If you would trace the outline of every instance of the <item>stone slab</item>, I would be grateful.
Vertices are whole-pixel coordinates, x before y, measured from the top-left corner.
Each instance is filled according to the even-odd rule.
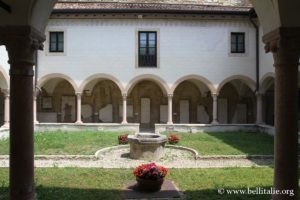
[[[187,100],[180,100],[180,123],[182,124],[189,123],[190,119],[189,118],[189,101]]]
[[[183,193],[179,191],[172,181],[168,180],[165,180],[160,191],[154,192],[144,192],[138,191],[136,183],[136,181],[130,181],[127,185],[125,189],[124,194],[125,199],[130,200],[134,200],[141,199],[145,200],[149,199],[153,200],[158,199],[182,199],[183,197]]]
[[[101,122],[108,123],[112,123],[113,119],[113,109],[112,104],[107,104],[107,105],[99,110],[99,119]]]

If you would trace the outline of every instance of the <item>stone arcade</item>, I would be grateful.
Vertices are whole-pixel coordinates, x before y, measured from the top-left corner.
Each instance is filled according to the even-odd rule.
[[[148,4],[140,9],[130,9],[126,7],[111,13],[101,7],[102,3],[96,3],[94,8],[82,3],[61,2],[56,5],[47,25],[48,18],[56,1],[39,1],[35,0],[11,1],[3,0],[1,5],[0,18],[0,44],[6,47],[7,52],[1,47],[1,66],[0,85],[2,94],[1,119],[6,127],[10,122],[10,199],[34,199],[33,125],[39,118],[48,121],[81,123],[85,120],[105,121],[128,123],[127,116],[132,113],[132,121],[144,124],[145,128],[150,128],[162,118],[169,124],[181,122],[198,123],[202,121],[229,123],[275,123],[275,169],[274,188],[279,189],[292,189],[298,194],[298,156],[297,151],[298,131],[298,68],[300,40],[300,14],[298,10],[300,2],[293,0],[251,0],[260,21],[259,35],[263,37],[267,51],[274,55],[274,63],[270,54],[264,54],[263,49],[264,45],[260,44],[258,54],[255,51],[255,39],[256,32],[249,19],[250,7],[234,7],[218,5],[204,6],[186,4],[179,8],[171,2],[167,5]],[[154,92],[164,96],[159,104],[154,105],[155,113],[147,113],[155,100],[148,96],[142,96],[138,101],[129,96],[140,85],[156,88]],[[104,83],[85,90],[84,86],[94,79],[113,81],[121,92],[117,103],[103,96],[107,94],[115,95],[114,88]],[[139,67],[139,60],[144,61],[151,57],[151,66],[155,62],[155,68]],[[276,200],[297,199],[297,195],[292,198],[276,194],[272,198]],[[35,71],[38,91],[34,91],[33,65],[38,66]],[[37,51],[45,40],[45,52],[38,52],[38,60],[34,59]],[[197,2],[213,4],[218,1],[203,0]],[[106,119],[100,118],[104,113],[114,113]],[[255,63],[259,54],[259,69],[257,74]],[[187,91],[195,91],[195,87],[200,90],[191,96]],[[94,100],[99,104],[83,106]],[[190,89],[186,90],[178,88],[182,84]],[[121,107],[123,116],[118,117]],[[157,50],[154,58],[153,49]],[[276,108],[275,117],[273,104]],[[138,5],[130,4],[132,8]],[[150,33],[156,33],[154,38]],[[244,45],[239,42],[244,40]]]

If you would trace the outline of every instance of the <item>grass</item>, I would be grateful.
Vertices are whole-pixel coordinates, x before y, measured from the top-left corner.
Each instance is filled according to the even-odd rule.
[[[123,193],[122,189],[125,187],[127,182],[134,179],[131,169],[99,169],[91,168],[87,169],[83,168],[38,168],[36,171],[36,189],[39,200],[50,200],[57,199],[62,200],[103,199],[116,200],[121,199]],[[226,193],[222,195],[218,194],[217,189],[221,188],[230,189],[247,189],[248,187],[254,189],[257,187],[270,188],[272,184],[273,172],[272,168],[263,167],[265,168],[236,168],[214,169],[170,169],[167,178],[173,180],[176,184],[185,194],[187,199],[196,200],[228,200],[271,200],[271,195],[247,195],[235,194],[230,195]],[[1,168],[0,171],[0,200],[6,200],[3,195],[7,197],[8,189],[8,169]]]
[[[264,155],[273,155],[273,137],[265,134],[259,133],[233,132],[224,132],[222,133],[177,133],[181,139],[178,145],[189,147],[195,149],[202,155],[253,155],[257,154]],[[58,155],[56,154],[65,155],[92,155],[99,149],[110,146],[118,145],[117,136],[122,133],[108,132],[95,132],[87,131],[85,132],[54,132],[36,133],[34,138],[35,142],[35,154],[40,155]],[[0,140],[0,154],[3,155],[9,154],[9,140]],[[164,133],[168,135],[169,133]]]
[[[117,136],[121,133],[103,132],[94,132],[90,131],[76,132],[61,132],[53,132],[35,133],[34,139],[35,147],[35,154],[42,155],[92,155],[98,150],[105,147],[111,146],[118,145],[117,140]],[[0,154],[4,155],[9,153],[9,140],[0,140]]]
[[[273,155],[274,152],[273,147],[273,137],[266,134],[259,133],[255,132],[217,132],[215,133],[197,133],[199,134],[191,133],[176,133],[181,139],[178,145],[189,147],[198,150],[199,154],[206,155],[259,155]],[[173,133],[165,133],[167,136]]]

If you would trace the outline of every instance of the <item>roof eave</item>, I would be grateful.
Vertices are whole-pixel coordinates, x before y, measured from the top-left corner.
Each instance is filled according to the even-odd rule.
[[[211,15],[242,15],[244,16],[249,15],[250,9],[247,11],[239,11],[211,10],[170,10],[160,9],[162,10],[154,9],[54,9],[51,14],[74,14],[79,13],[77,14],[90,13],[126,13],[131,14],[129,13],[157,14],[192,14]]]

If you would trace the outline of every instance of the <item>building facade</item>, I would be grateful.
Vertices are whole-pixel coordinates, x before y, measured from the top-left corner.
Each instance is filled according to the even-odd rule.
[[[272,57],[264,53],[262,41],[256,42],[257,30],[261,36],[262,32],[248,2],[240,1],[194,1],[183,4],[171,1],[162,3],[144,2],[139,3],[125,2],[121,3],[96,1],[92,2],[75,2],[62,1],[57,3],[46,28],[44,50],[37,54],[37,64],[35,70],[36,89],[34,89],[35,122],[40,123],[122,123],[139,123],[141,129],[152,129],[155,124],[250,124],[261,123],[274,124],[274,73]],[[0,80],[1,94],[0,121],[6,126],[8,122],[9,89],[7,56],[4,48],[0,46],[1,66]]]

